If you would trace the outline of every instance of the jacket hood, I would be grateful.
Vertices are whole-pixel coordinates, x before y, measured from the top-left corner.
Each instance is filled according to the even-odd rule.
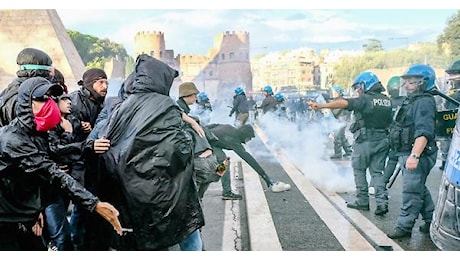
[[[34,77],[24,81],[20,86],[18,90],[16,113],[18,119],[21,124],[24,127],[28,129],[35,129],[34,116],[32,106],[32,102],[33,92],[37,89],[46,87],[51,88],[54,84],[42,77]]]
[[[238,128],[237,127],[238,135],[241,139],[242,142],[245,143],[246,139],[251,139],[255,137],[255,135],[253,127],[250,125],[247,124],[243,125]]]
[[[172,68],[168,65],[163,62],[145,54],[140,54],[136,60],[135,69],[135,76],[133,88],[133,93],[137,93],[154,92],[165,95],[169,96],[169,94],[174,78],[178,76],[178,71]]]
[[[133,86],[135,77],[135,73],[133,72],[129,74],[129,75],[125,80],[120,87],[118,94],[119,101],[120,100],[125,100],[129,94],[133,93]]]

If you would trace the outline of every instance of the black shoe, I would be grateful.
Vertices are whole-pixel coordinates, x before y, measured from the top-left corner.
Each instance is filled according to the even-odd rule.
[[[330,155],[330,159],[342,159],[342,154],[335,154],[331,156]]]
[[[411,232],[407,232],[403,230],[398,227],[396,227],[392,233],[386,235],[390,238],[393,239],[395,239],[409,237],[411,237]]]
[[[354,202],[352,203],[347,203],[347,207],[350,208],[359,210],[368,211],[369,211],[369,205],[360,205],[356,203],[358,202]]]
[[[443,171],[445,167],[446,161],[442,161],[442,163],[440,167],[438,168]]]
[[[388,211],[388,206],[386,205],[381,205],[377,206],[377,207],[374,213],[376,215],[380,215],[378,216],[386,214]]]
[[[349,152],[344,152],[346,153],[342,156],[347,157],[348,157],[352,156],[352,152],[351,151]]]
[[[430,228],[431,222],[425,222],[425,224],[424,224],[419,227],[419,231],[423,233],[428,233],[430,232]]]
[[[229,192],[231,193],[224,193],[222,196],[222,200],[240,200],[242,199],[242,195],[233,193],[234,192]]]

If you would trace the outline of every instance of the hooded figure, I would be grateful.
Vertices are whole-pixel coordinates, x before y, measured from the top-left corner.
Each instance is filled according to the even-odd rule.
[[[106,139],[110,140],[111,147],[103,156],[107,173],[109,177],[117,179],[122,193],[118,202],[121,209],[122,222],[125,226],[133,229],[133,242],[121,250],[161,250],[180,242],[204,225],[204,218],[193,178],[193,145],[191,137],[184,129],[183,112],[169,96],[170,89],[174,79],[179,73],[166,64],[150,56],[143,54],[136,59],[134,84],[127,97],[109,119]]]
[[[5,229],[9,226],[14,227],[11,232],[18,232],[18,223],[22,223],[26,228],[30,228],[35,222],[38,216],[48,204],[47,195],[52,191],[59,190],[74,201],[88,210],[101,213],[101,203],[98,198],[86,190],[72,177],[58,168],[57,164],[49,158],[48,134],[46,130],[40,128],[44,126],[52,127],[59,123],[60,119],[59,109],[50,96],[58,96],[62,94],[62,88],[41,77],[33,77],[23,82],[18,90],[17,107],[16,111],[17,117],[8,125],[0,129],[0,234],[5,234]],[[1,250],[18,250],[16,240],[20,239],[17,234],[9,233],[8,237],[0,236],[0,244]],[[110,204],[111,217],[116,219],[116,211]],[[34,114],[33,106],[37,106],[40,110]],[[121,229],[118,223],[119,233]]]
[[[47,79],[51,79],[52,64],[52,60],[48,54],[38,49],[30,48],[26,48],[17,54],[17,63],[20,67],[18,71],[16,72],[17,78],[14,79],[0,95],[0,126],[6,125],[16,117],[16,109],[17,95],[19,87],[24,80],[34,77],[42,77]]]

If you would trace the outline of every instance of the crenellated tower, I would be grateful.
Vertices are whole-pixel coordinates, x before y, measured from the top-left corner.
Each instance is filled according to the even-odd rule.
[[[134,58],[141,54],[147,54],[160,60],[164,60],[168,58],[165,57],[166,51],[165,53],[166,48],[165,44],[164,33],[160,31],[152,31],[154,32],[147,31],[138,32],[135,36],[134,43]]]
[[[214,48],[216,52],[214,60],[216,60],[218,64],[218,73],[222,79],[227,79],[219,86],[226,92],[231,93],[238,86],[242,86],[248,91],[252,90],[252,75],[250,63],[250,44],[249,33],[244,31],[226,31],[215,36],[214,41]]]

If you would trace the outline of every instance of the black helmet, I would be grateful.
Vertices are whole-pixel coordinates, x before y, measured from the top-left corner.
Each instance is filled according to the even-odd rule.
[[[48,54],[38,49],[32,48],[26,48],[18,53],[16,61],[20,68],[17,72],[17,76],[22,77],[33,77],[38,76],[45,77],[51,79],[50,73],[52,70],[52,60]]]
[[[24,49],[18,53],[16,61],[18,65],[29,65],[27,64],[34,65],[42,65],[51,67],[52,63],[52,60],[48,54],[38,49],[32,48],[26,48]]]
[[[460,60],[456,60],[458,61],[453,62],[451,66],[447,69],[444,71],[448,74],[460,74]]]

